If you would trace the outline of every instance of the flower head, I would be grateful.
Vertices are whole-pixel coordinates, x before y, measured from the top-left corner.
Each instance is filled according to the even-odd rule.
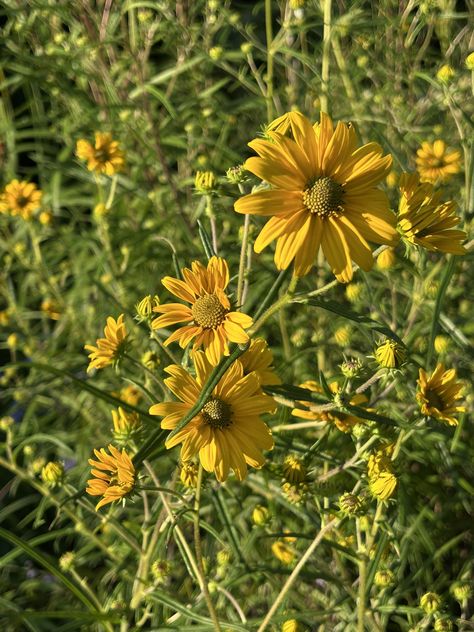
[[[97,346],[87,345],[84,348],[88,351],[92,351],[89,355],[90,362],[87,371],[94,369],[101,369],[117,361],[123,352],[127,334],[125,324],[123,321],[125,315],[121,314],[116,321],[113,317],[108,317],[106,326],[104,329],[105,338],[96,339]]]
[[[205,471],[214,472],[219,481],[225,481],[231,468],[239,480],[243,480],[247,473],[247,465],[258,468],[262,466],[265,460],[261,451],[272,449],[274,444],[269,428],[260,418],[261,414],[274,411],[275,407],[273,399],[261,393],[259,379],[255,373],[244,376],[242,365],[235,361],[218,383],[200,412],[183,428],[176,434],[166,441],[166,447],[170,448],[182,442],[181,459],[185,462],[191,459],[197,452]],[[213,368],[203,352],[196,351],[193,355],[196,377],[192,377],[186,370],[177,365],[171,365],[164,370],[171,376],[165,379],[166,386],[182,401],[160,403],[150,407],[150,414],[163,416],[161,427],[167,429],[174,429],[183,417],[195,404]]]
[[[195,177],[195,188],[198,193],[203,194],[208,194],[215,190],[216,184],[216,179],[215,174],[211,171],[197,171]]]
[[[125,445],[140,434],[142,427],[138,414],[133,412],[126,412],[120,405],[117,410],[113,410],[111,411],[113,423],[113,432],[114,438],[118,444]]]
[[[385,500],[392,496],[397,486],[398,480],[394,472],[390,457],[394,446],[390,444],[370,455],[367,466],[369,482],[369,489],[372,495],[381,500]]]
[[[9,214],[13,216],[19,216],[26,220],[31,219],[32,215],[40,206],[43,193],[37,187],[35,183],[31,183],[15,179],[6,185],[3,191],[0,195],[0,213]]]
[[[286,269],[294,260],[296,275],[303,276],[311,270],[320,247],[339,281],[348,282],[353,277],[352,260],[365,270],[370,270],[374,264],[369,242],[393,245],[397,242],[394,214],[389,210],[388,198],[384,192],[376,188],[389,172],[392,161],[391,156],[383,156],[382,148],[374,142],[357,148],[356,135],[353,126],[339,122],[335,129],[329,116],[321,112],[320,124],[313,125],[299,112],[290,112],[273,122],[267,129],[267,139],[256,139],[248,144],[259,154],[246,160],[245,168],[273,187],[241,197],[234,205],[238,213],[272,216],[259,235],[254,246],[256,252],[260,252],[276,238],[275,262],[278,269]]]
[[[303,482],[306,478],[307,472],[306,468],[302,460],[297,457],[293,455],[288,455],[285,459],[283,465],[283,473],[285,478],[287,482],[294,484]]]
[[[431,144],[427,142],[423,142],[421,146],[417,151],[416,165],[422,181],[432,182],[430,183],[444,182],[461,171],[461,153],[456,150],[448,150],[444,141],[438,139]]]
[[[420,599],[420,607],[428,614],[432,614],[440,609],[442,603],[442,599],[440,595],[436,593],[432,592],[426,592]]]
[[[287,544],[281,540],[278,540],[273,543],[271,548],[274,555],[279,561],[286,565],[290,565],[293,561],[295,557],[295,553],[294,549]]]
[[[400,186],[401,196],[399,206],[398,228],[404,239],[409,242],[423,247],[432,251],[438,251],[461,255],[466,252],[462,243],[466,238],[466,232],[454,229],[461,219],[455,214],[455,203],[451,201],[441,203],[441,192],[434,192],[433,186],[429,183],[420,183],[418,174],[403,173],[400,179]]]
[[[156,306],[152,309],[162,315],[152,321],[152,328],[157,329],[180,323],[187,323],[171,334],[165,342],[165,346],[177,340],[183,349],[194,338],[194,349],[203,346],[208,359],[213,365],[217,365],[222,356],[229,354],[228,342],[247,344],[249,338],[244,330],[252,326],[252,318],[240,312],[232,311],[229,299],[225,291],[229,282],[229,269],[224,259],[214,256],[210,259],[206,269],[200,262],[194,261],[191,269],[183,268],[184,281],[166,276],[162,281],[163,285],[173,294],[182,300],[190,303],[190,307],[181,303],[173,303]]]
[[[393,340],[387,339],[376,347],[374,354],[375,358],[378,364],[382,367],[392,369],[399,368],[404,361],[406,356],[405,349],[398,343]]]
[[[89,459],[89,463],[92,467],[91,474],[96,477],[87,481],[88,485],[86,492],[93,496],[104,496],[96,506],[96,511],[101,507],[107,504],[123,498],[132,492],[135,484],[135,469],[130,457],[124,449],[121,452],[111,444],[108,447],[109,455],[104,448],[94,450],[94,454],[98,460]]]
[[[42,468],[41,473],[41,477],[44,483],[49,487],[53,488],[61,484],[63,480],[64,476],[64,466],[61,462],[55,461],[50,461]]]
[[[197,486],[198,476],[198,469],[194,463],[190,461],[181,463],[180,474],[180,479],[184,486],[190,488],[194,488]]]
[[[77,140],[76,150],[76,154],[79,159],[87,161],[87,170],[112,176],[123,169],[125,164],[124,154],[120,147],[118,141],[114,141],[110,133],[99,132],[95,132],[95,141],[94,145],[84,139]]]
[[[423,369],[419,368],[418,391],[416,397],[423,415],[434,417],[438,420],[449,425],[457,425],[459,421],[454,417],[458,413],[465,412],[465,407],[458,405],[457,400],[461,398],[463,386],[461,382],[457,381],[456,369],[445,370],[444,364],[438,363],[432,374],[428,375]]]

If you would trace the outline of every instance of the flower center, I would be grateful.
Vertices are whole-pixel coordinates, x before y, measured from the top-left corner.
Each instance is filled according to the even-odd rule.
[[[444,402],[442,398],[435,390],[428,390],[426,393],[426,397],[428,401],[428,406],[431,408],[435,408],[440,411],[444,411],[445,406]]]
[[[231,406],[219,398],[213,397],[205,404],[201,412],[202,415],[206,423],[212,427],[218,429],[222,429],[227,427],[231,424],[232,412]]]
[[[95,159],[100,163],[104,163],[109,162],[111,158],[109,148],[107,147],[102,147],[100,148],[95,150]]]
[[[342,211],[341,203],[342,203],[344,191],[343,186],[328,177],[323,177],[315,180],[303,193],[303,202],[310,213],[315,214],[322,218],[325,218],[338,213]]]
[[[29,202],[30,200],[28,196],[20,195],[17,199],[17,205],[21,208],[25,207]]]
[[[208,294],[196,300],[196,301],[192,307],[192,314],[197,325],[207,329],[216,329],[223,321],[227,312],[217,296],[213,294]]]

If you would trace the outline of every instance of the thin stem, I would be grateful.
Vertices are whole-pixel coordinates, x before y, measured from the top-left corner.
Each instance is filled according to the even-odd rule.
[[[105,206],[108,211],[111,207],[114,199],[117,186],[117,175],[113,175],[112,181],[108,197]]]
[[[272,45],[273,41],[272,22],[272,13],[271,0],[265,0],[265,19],[266,37],[267,59],[267,66],[266,83],[267,87],[266,92],[267,118],[269,124],[273,120],[273,54]]]
[[[298,281],[298,277],[293,276],[291,280],[286,293],[279,299],[262,315],[248,332],[250,336],[253,336],[270,317],[288,303],[290,302],[295,290]]]
[[[242,306],[243,298],[243,292],[245,277],[245,264],[250,222],[250,215],[245,215],[244,220],[242,240],[239,267],[239,272],[237,290],[237,306],[240,307]]]
[[[257,632],[263,632],[268,626],[271,620],[290,589],[292,587],[303,568],[315,550],[327,533],[337,526],[339,522],[337,519],[334,519],[323,527],[316,536],[291,573],[264,619]]]
[[[321,73],[322,83],[321,106],[321,111],[329,114],[328,96],[329,74],[330,41],[331,31],[331,18],[332,0],[324,0],[323,9],[323,48]]]
[[[200,508],[203,468],[201,462],[199,465],[194,507],[194,539],[196,558],[201,577],[201,586],[208,609],[216,631],[221,632],[221,629],[216,611],[212,602],[208,588],[203,562],[200,532]]]

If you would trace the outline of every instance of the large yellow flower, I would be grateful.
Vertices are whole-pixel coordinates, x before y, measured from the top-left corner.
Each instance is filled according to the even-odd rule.
[[[434,183],[446,181],[461,171],[461,153],[457,150],[448,151],[444,140],[436,140],[431,144],[427,142],[423,142],[421,146],[417,151],[416,165],[422,180]]]
[[[239,480],[243,480],[247,473],[247,465],[258,468],[262,466],[265,460],[261,451],[272,449],[274,444],[269,428],[260,418],[261,414],[275,411],[275,404],[273,399],[261,393],[258,376],[254,372],[244,376],[242,364],[236,360],[223,376],[200,412],[183,428],[165,443],[168,449],[182,442],[181,459],[186,462],[198,453],[204,469],[209,472],[214,472],[219,481],[225,481],[231,468]],[[149,412],[153,415],[163,416],[161,427],[167,429],[174,429],[186,413],[193,407],[200,396],[201,391],[213,368],[202,351],[195,351],[193,355],[196,377],[192,377],[185,369],[177,365],[168,366],[165,370],[171,377],[165,379],[166,386],[182,401],[160,403],[152,406]]]
[[[104,329],[105,338],[96,339],[97,346],[89,345],[85,345],[85,349],[92,352],[89,355],[90,362],[87,371],[94,369],[100,369],[114,363],[120,356],[123,352],[127,334],[125,324],[123,321],[125,315],[121,314],[116,321],[113,317],[108,317],[106,326]]]
[[[199,262],[193,262],[192,269],[184,268],[182,272],[185,281],[166,276],[161,282],[175,296],[191,304],[191,308],[178,302],[154,306],[153,311],[163,314],[152,322],[152,329],[162,328],[181,322],[187,324],[177,330],[166,339],[165,346],[177,340],[183,349],[194,338],[194,350],[203,345],[210,363],[217,365],[222,356],[229,354],[228,342],[247,344],[249,337],[244,330],[252,325],[252,318],[240,312],[232,311],[229,299],[225,291],[229,282],[229,272],[227,264],[224,259],[213,256],[209,261],[207,269]]]
[[[352,259],[364,270],[372,269],[373,259],[369,242],[394,245],[398,238],[395,228],[395,217],[389,209],[389,202],[384,192],[376,188],[389,172],[392,162],[391,156],[383,156],[382,147],[372,142],[357,149],[355,129],[350,125],[339,122],[334,130],[330,117],[321,112],[320,123],[313,126],[301,113],[293,112],[277,120],[276,129],[291,131],[293,139],[277,131],[268,131],[269,140],[257,139],[248,144],[260,155],[248,159],[244,167],[273,187],[241,197],[235,204],[235,210],[240,213],[273,216],[264,227],[255,242],[255,251],[260,252],[276,238],[275,262],[278,269],[286,269],[294,259],[296,275],[302,276],[308,273],[316,259],[320,246],[334,273],[340,281],[347,282],[352,278]]]
[[[398,228],[405,239],[411,243],[421,246],[432,251],[439,251],[461,255],[466,252],[462,243],[466,238],[466,233],[461,230],[452,229],[460,222],[460,218],[455,214],[455,202],[449,201],[441,204],[441,191],[435,192],[433,185],[427,182],[421,184],[419,175],[415,173],[411,174],[403,173],[400,179],[400,185],[401,196],[399,206]]]
[[[422,413],[424,415],[433,417],[446,424],[456,426],[458,422],[454,415],[465,412],[465,407],[458,405],[457,400],[462,397],[463,384],[457,380],[456,369],[445,370],[444,364],[438,363],[433,373],[429,376],[423,369],[419,368],[419,378],[417,383],[419,389],[416,396]]]
[[[14,216],[18,215],[24,219],[29,220],[33,214],[41,205],[42,191],[38,189],[35,183],[31,183],[15,179],[6,185],[0,196],[0,212]]]
[[[131,459],[125,450],[120,451],[112,445],[108,445],[109,455],[103,447],[99,450],[95,449],[94,453],[98,460],[89,459],[89,463],[92,467],[91,473],[95,478],[88,480],[87,493],[93,496],[104,496],[96,506],[96,511],[101,507],[107,504],[123,498],[132,492],[135,482],[135,469]]]
[[[124,153],[120,147],[118,141],[114,141],[110,133],[99,132],[95,132],[95,141],[94,145],[84,139],[78,140],[76,146],[76,154],[78,158],[87,161],[87,166],[88,170],[105,174],[111,176],[120,171],[124,168],[125,162]]]

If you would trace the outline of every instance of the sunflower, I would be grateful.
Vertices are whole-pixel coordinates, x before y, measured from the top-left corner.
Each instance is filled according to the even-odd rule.
[[[432,183],[420,183],[419,175],[404,173],[400,179],[400,186],[401,196],[399,206],[398,229],[405,240],[409,242],[423,247],[431,251],[438,251],[461,255],[466,252],[461,242],[466,239],[466,232],[453,229],[461,220],[455,213],[455,202],[449,201],[441,204],[441,192],[435,192]]]
[[[276,410],[273,399],[261,393],[258,376],[254,372],[244,376],[242,364],[236,361],[220,380],[200,412],[183,428],[175,435],[166,441],[166,447],[170,448],[182,442],[181,460],[185,462],[191,459],[197,453],[204,469],[209,472],[214,472],[219,481],[225,481],[231,468],[239,480],[243,480],[247,472],[247,465],[258,468],[262,466],[265,460],[260,450],[272,450],[274,443],[269,428],[260,418],[260,414]],[[193,356],[196,378],[192,377],[185,369],[177,365],[168,366],[165,370],[171,377],[165,379],[166,386],[182,401],[159,403],[150,408],[149,414],[163,416],[161,426],[165,429],[174,429],[186,413],[193,407],[200,396],[201,391],[213,368],[203,351],[194,351]]]
[[[267,343],[263,338],[258,338],[251,341],[248,350],[243,353],[238,360],[243,365],[244,375],[255,372],[259,379],[261,386],[281,384],[281,380],[276,374],[272,366],[273,362],[273,353],[268,347]]]
[[[35,183],[31,183],[15,179],[6,185],[0,196],[0,212],[14,216],[18,215],[24,219],[29,220],[33,214],[40,206],[43,193],[37,187]]]
[[[417,170],[422,180],[433,183],[444,182],[461,171],[461,153],[457,150],[448,150],[443,140],[436,140],[431,144],[427,142],[423,142],[421,146],[417,151],[417,156],[416,160]]]
[[[463,386],[461,382],[457,381],[456,369],[445,370],[444,364],[438,363],[433,373],[429,376],[423,369],[419,368],[418,391],[416,397],[423,415],[433,417],[446,424],[455,426],[459,423],[454,416],[455,414],[465,412],[465,407],[457,404],[457,400],[461,398]]]
[[[91,474],[96,477],[87,481],[88,485],[86,492],[93,496],[104,496],[96,506],[96,511],[101,507],[107,504],[121,499],[130,494],[133,490],[135,482],[135,469],[131,459],[125,450],[120,451],[112,445],[108,445],[109,455],[103,447],[99,450],[95,449],[94,453],[98,460],[89,459],[89,463],[92,467]]]
[[[168,337],[164,344],[168,346],[171,342],[178,341],[181,347],[185,348],[190,341],[195,338],[193,349],[203,346],[209,361],[216,366],[223,355],[229,355],[228,341],[245,344],[249,341],[249,336],[243,331],[252,325],[252,318],[240,312],[230,311],[231,305],[225,290],[229,282],[229,272],[227,263],[224,259],[213,256],[208,262],[207,269],[199,262],[193,262],[192,269],[184,268],[182,272],[185,281],[166,276],[161,282],[169,291],[180,299],[190,303],[191,307],[178,303],[173,303],[154,306],[153,311],[163,314],[151,322],[154,330],[181,322],[186,324]]]
[[[104,329],[105,338],[96,339],[97,346],[87,345],[84,348],[88,351],[92,351],[89,355],[90,362],[87,371],[94,369],[101,369],[117,361],[123,353],[127,335],[125,324],[123,321],[125,315],[121,314],[116,321],[113,317],[108,317],[106,326]]]
[[[246,169],[271,185],[271,189],[260,190],[237,200],[235,210],[240,213],[272,216],[257,237],[254,248],[259,253],[272,241],[276,239],[275,263],[278,269],[286,269],[294,259],[296,276],[308,274],[315,261],[320,247],[339,281],[346,282],[351,280],[353,272],[351,260],[355,261],[363,270],[370,270],[374,263],[369,241],[381,244],[396,245],[398,237],[395,228],[395,217],[389,209],[388,199],[384,192],[376,188],[390,171],[392,160],[390,156],[383,156],[382,147],[372,142],[357,149],[355,129],[350,125],[339,122],[334,130],[330,117],[321,112],[320,123],[313,126],[301,113],[292,112],[280,118],[277,129],[291,132],[293,139],[278,131],[270,131],[275,124],[271,124],[266,139],[255,139],[248,145],[260,155],[248,159],[245,164]]]
[[[341,432],[349,433],[354,426],[359,423],[364,423],[364,419],[359,418],[353,414],[340,412],[335,410],[317,412],[309,409],[309,406],[314,406],[316,402],[304,401],[299,401],[298,404],[304,408],[293,408],[291,415],[302,419],[334,423]],[[324,393],[321,385],[311,379],[299,385],[299,387],[318,393]],[[367,402],[367,397],[362,394],[355,394],[350,401],[350,404],[358,406]],[[335,381],[329,384],[330,391],[335,394],[339,391],[339,384]]]
[[[112,176],[123,169],[125,164],[124,153],[121,149],[119,143],[113,139],[111,133],[95,132],[95,145],[84,139],[78,140],[76,146],[76,154],[79,159],[87,161],[87,170]]]

